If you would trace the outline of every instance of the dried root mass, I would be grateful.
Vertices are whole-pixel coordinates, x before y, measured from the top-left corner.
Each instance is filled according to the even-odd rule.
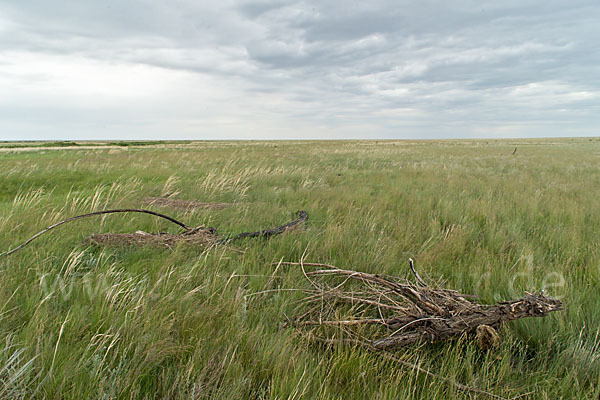
[[[474,296],[466,295],[454,290],[430,287],[423,282],[410,264],[418,284],[407,280],[343,269],[328,264],[312,263],[285,263],[300,266],[313,287],[303,301],[307,309],[292,323],[304,333],[323,341],[363,344],[377,350],[387,350],[422,342],[438,342],[458,337],[466,333],[475,335],[482,348],[497,345],[500,339],[496,331],[504,323],[525,317],[542,317],[551,312],[562,309],[562,303],[541,293],[527,293],[523,298],[490,305],[481,304],[474,301]],[[303,267],[317,267],[309,272]]]

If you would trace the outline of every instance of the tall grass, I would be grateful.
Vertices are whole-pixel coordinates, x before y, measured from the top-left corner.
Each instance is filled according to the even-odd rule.
[[[450,343],[402,349],[395,355],[447,378],[507,397],[527,393],[530,398],[597,398],[600,394],[600,252],[597,241],[600,222],[597,200],[600,196],[600,141],[595,139],[405,142],[218,142],[136,147],[117,152],[102,148],[0,153],[0,252],[16,245],[48,225],[77,214],[115,207],[138,207],[146,196],[164,196],[208,202],[235,202],[225,210],[161,210],[193,226],[213,225],[223,234],[269,227],[293,218],[295,210],[308,210],[309,222],[302,228],[268,240],[246,240],[233,249],[222,247],[207,250],[179,245],[171,251],[153,248],[102,248],[86,245],[82,238],[96,232],[177,231],[170,223],[145,215],[114,215],[68,223],[10,257],[0,257],[0,398],[92,398],[255,398],[260,399],[471,398],[450,385],[360,348],[324,347],[300,337],[283,323],[298,313],[299,290],[310,286],[299,269],[270,265],[281,259],[318,261],[369,272],[406,276],[408,256],[416,260],[421,276],[493,302],[518,297],[525,291],[542,289],[565,302],[565,310],[545,318],[515,322],[503,330],[501,348],[482,352],[467,337]]]

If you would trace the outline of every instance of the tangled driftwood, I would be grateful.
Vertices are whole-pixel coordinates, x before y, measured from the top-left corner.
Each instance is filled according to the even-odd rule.
[[[107,244],[146,245],[161,245],[169,247],[179,242],[199,244],[224,244],[248,237],[261,237],[265,238],[282,233],[297,226],[308,219],[306,211],[299,211],[295,220],[278,227],[252,232],[243,232],[236,235],[231,235],[223,237],[217,235],[216,229],[204,226],[196,227],[191,227],[167,215],[145,209],[113,209],[89,213],[76,216],[63,220],[48,227],[39,232],[20,245],[4,253],[0,253],[0,257],[12,254],[24,247],[40,236],[66,223],[84,218],[106,214],[123,213],[142,213],[160,217],[180,226],[184,231],[178,234],[166,233],[150,233],[139,231],[134,233],[124,234],[109,233],[92,235],[87,240],[92,243],[100,245]]]
[[[476,335],[479,343],[484,347],[493,346],[500,340],[496,330],[504,323],[526,317],[542,317],[553,311],[562,310],[562,302],[546,296],[542,293],[528,293],[521,299],[489,305],[480,304],[474,301],[474,296],[466,295],[454,290],[428,287],[414,270],[411,259],[411,268],[417,280],[416,284],[402,279],[342,269],[331,265],[318,263],[281,263],[301,266],[313,288],[304,300],[308,309],[291,324],[312,336],[324,341],[356,343],[364,344],[377,350],[386,350],[405,346],[420,342],[436,342],[458,337],[466,333]],[[335,277],[335,283],[326,283],[324,277]],[[317,267],[316,271],[305,271],[306,266]]]

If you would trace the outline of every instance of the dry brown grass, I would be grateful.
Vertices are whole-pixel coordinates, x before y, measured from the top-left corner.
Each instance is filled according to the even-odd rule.
[[[213,202],[202,202],[191,200],[187,200],[175,199],[167,197],[147,197],[142,201],[147,205],[152,205],[160,207],[170,208],[183,210],[206,209],[212,209],[212,210],[225,208],[230,207],[233,203]]]
[[[154,246],[162,246],[171,248],[179,243],[184,243],[202,246],[209,246],[215,244],[218,239],[216,232],[213,228],[207,228],[202,226],[181,234],[165,233],[150,233],[142,231],[138,231],[134,233],[113,233],[95,234],[88,237],[86,241],[99,246],[114,245],[132,246],[141,247],[149,245]]]

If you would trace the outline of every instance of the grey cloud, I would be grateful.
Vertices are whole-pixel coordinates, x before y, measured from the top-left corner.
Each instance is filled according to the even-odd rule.
[[[236,8],[240,13],[246,17],[251,19],[256,18],[262,15],[271,11],[276,10],[287,5],[292,4],[292,1],[277,1],[267,0],[265,1],[257,1],[243,2]]]
[[[102,2],[87,0],[51,2],[26,0],[0,7],[0,21],[9,21],[7,33],[0,35],[0,50],[85,56],[92,59],[149,65],[167,70],[184,71],[224,81],[223,85],[240,96],[267,96],[274,105],[264,111],[259,103],[253,107],[257,116],[279,121],[282,114],[290,119],[346,129],[353,124],[371,127],[385,136],[399,127],[419,127],[421,132],[434,132],[436,126],[460,125],[466,127],[484,122],[514,126],[535,120],[573,121],[552,110],[570,110],[580,118],[581,124],[591,126],[598,121],[600,51],[596,39],[600,34],[597,23],[600,8],[592,1],[511,1],[492,3],[466,0],[450,2],[374,1],[369,2],[315,1],[231,1],[213,3],[182,0],[163,2],[149,0],[109,1]]]

